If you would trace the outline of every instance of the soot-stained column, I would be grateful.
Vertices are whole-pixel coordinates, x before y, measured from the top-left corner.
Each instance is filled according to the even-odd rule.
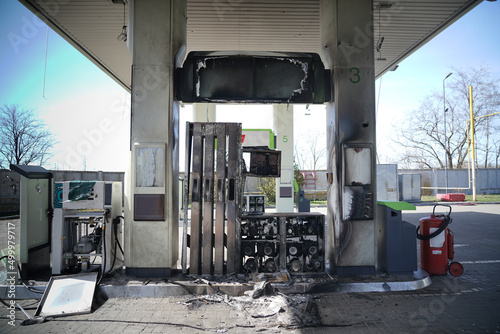
[[[131,162],[126,182],[127,186],[125,210],[125,263],[128,275],[142,277],[162,277],[169,276],[178,259],[179,191],[178,173],[179,169],[179,104],[174,98],[174,69],[180,67],[184,58],[186,37],[186,1],[144,0],[131,0],[129,4],[129,27],[128,44],[132,57],[132,101],[131,134]]]
[[[375,210],[376,206],[375,163],[375,96],[373,26],[373,2],[364,0],[320,0],[321,29],[321,54],[325,67],[332,70],[332,102],[327,103],[327,133],[329,186],[328,192],[327,239],[327,269],[331,272],[346,275],[374,273],[376,262],[376,237]]]

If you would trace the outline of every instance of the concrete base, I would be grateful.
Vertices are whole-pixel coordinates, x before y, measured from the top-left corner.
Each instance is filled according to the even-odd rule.
[[[131,277],[140,278],[160,278],[171,277],[171,268],[133,268],[127,267],[126,270],[126,275]]]
[[[307,282],[301,282],[301,276],[294,276],[295,282],[283,283],[272,283],[273,287],[279,292],[287,294],[330,293],[373,292],[406,291],[422,289],[430,285],[432,281],[425,271],[419,270],[412,276],[399,276],[381,277],[377,276],[369,277],[344,279],[323,275],[307,279]],[[96,291],[96,298],[126,298],[131,297],[153,298],[187,295],[225,294],[232,296],[243,296],[245,291],[253,290],[254,284],[250,283],[198,283],[180,280],[168,282],[156,281],[128,281],[108,286],[105,278],[102,285]],[[15,299],[39,299],[44,295],[32,292],[21,285],[15,287]],[[6,296],[11,287],[3,284],[0,288],[0,295]],[[46,286],[36,286],[37,290],[44,291]]]
[[[377,271],[376,270],[375,266],[338,266],[334,268],[335,275],[336,274],[343,277],[344,277],[360,275],[375,275]]]

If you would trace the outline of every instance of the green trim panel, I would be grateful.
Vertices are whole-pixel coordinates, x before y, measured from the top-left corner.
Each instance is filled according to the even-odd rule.
[[[377,201],[377,204],[386,206],[394,210],[400,210],[398,211],[405,210],[416,210],[416,207],[413,205],[409,203],[400,201]]]

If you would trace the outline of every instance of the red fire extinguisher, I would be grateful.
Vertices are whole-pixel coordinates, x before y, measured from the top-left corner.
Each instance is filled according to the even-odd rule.
[[[421,267],[424,270],[430,275],[445,275],[447,271],[452,275],[458,277],[463,273],[463,266],[458,262],[454,262],[448,263],[448,260],[453,260],[454,256],[454,247],[453,232],[447,227],[452,221],[450,216],[451,212],[451,206],[447,205],[441,205],[449,208],[448,214],[436,215],[435,210],[439,203],[433,207],[433,215],[420,219],[420,225],[417,229],[417,237],[420,241]]]

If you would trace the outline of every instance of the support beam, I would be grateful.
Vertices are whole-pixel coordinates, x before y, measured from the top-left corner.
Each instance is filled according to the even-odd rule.
[[[321,56],[326,68],[332,70],[332,90],[333,102],[327,103],[327,133],[329,186],[328,190],[327,241],[327,270],[341,274],[366,274],[373,273],[375,268],[376,251],[375,196],[375,96],[373,26],[373,2],[362,0],[320,0],[320,11]]]
[[[281,151],[281,177],[276,179],[276,208],[277,212],[287,213],[294,212],[293,163],[293,105],[289,104],[278,104],[273,106],[273,126],[276,133],[277,139],[276,145],[277,149]]]
[[[172,268],[176,268],[178,257],[178,243],[179,207],[178,203],[179,137],[179,104],[174,99],[174,70],[181,65],[184,56],[186,36],[186,1],[129,0],[129,29],[128,44],[132,57],[132,79],[131,167],[127,177],[128,185],[125,209],[125,263],[128,275],[140,277],[168,277]]]

